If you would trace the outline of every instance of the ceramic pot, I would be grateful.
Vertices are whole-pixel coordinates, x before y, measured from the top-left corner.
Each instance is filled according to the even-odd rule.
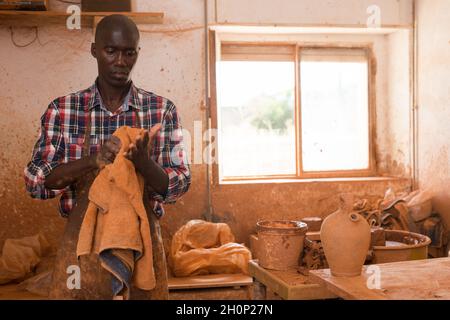
[[[308,228],[308,232],[319,232],[321,227],[322,222],[322,218],[313,216],[314,217],[306,217],[301,219],[301,222],[303,222],[307,224]]]
[[[323,222],[321,228],[321,240],[323,247],[325,256],[333,276],[356,276],[360,275],[370,246],[371,236],[370,226],[364,218],[353,210],[353,200],[351,196],[341,196],[341,204],[340,209],[327,217]]]
[[[259,221],[257,224],[257,236],[255,239],[258,261],[259,265],[264,268],[275,270],[286,270],[297,267],[300,263],[300,257],[303,251],[304,241],[307,229],[307,225],[299,221],[277,220],[279,221]]]
[[[431,239],[424,235],[407,231],[399,230],[385,230],[386,240],[385,245],[377,245],[373,246],[373,256],[372,263],[384,263],[402,261],[427,259],[428,255],[428,247],[431,243]],[[410,241],[410,243],[405,243],[406,239]]]

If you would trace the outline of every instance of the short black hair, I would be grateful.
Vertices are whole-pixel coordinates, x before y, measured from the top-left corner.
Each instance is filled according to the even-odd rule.
[[[132,34],[137,37],[137,40],[139,40],[140,35],[137,27],[133,20],[132,20],[126,16],[119,14],[115,14],[104,17],[99,23],[96,28],[95,37],[95,41],[96,43],[100,42],[106,32],[110,32],[114,30],[120,29],[128,31]]]

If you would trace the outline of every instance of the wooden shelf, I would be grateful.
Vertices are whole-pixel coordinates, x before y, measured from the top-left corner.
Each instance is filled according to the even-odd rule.
[[[67,18],[71,15],[65,12],[47,11],[26,11],[0,10],[0,25],[17,26],[35,26],[51,24],[65,26]],[[93,27],[96,20],[101,17],[113,14],[122,14],[127,16],[133,20],[137,24],[162,24],[163,22],[164,13],[160,12],[81,12],[81,27]]]

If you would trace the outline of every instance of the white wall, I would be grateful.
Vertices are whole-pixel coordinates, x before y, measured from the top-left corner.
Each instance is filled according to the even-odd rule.
[[[419,161],[419,187],[424,188],[429,188],[436,194],[433,203],[436,210],[442,214],[446,220],[447,225],[450,225],[450,124],[450,4],[449,0],[420,0],[417,2],[418,24],[418,95],[419,139],[418,143]]]
[[[402,26],[411,25],[412,21],[412,0],[298,0],[216,0],[217,8],[215,17],[218,23],[275,24],[281,25],[286,24],[303,25],[342,25],[365,26],[368,18],[367,8],[372,5],[377,5],[381,10],[381,25],[393,25]]]
[[[412,92],[411,79],[412,75],[411,70],[412,45],[411,41],[413,33],[409,30],[400,30],[386,36],[387,46],[386,62],[387,81],[384,87],[386,94],[378,94],[378,96],[383,102],[383,106],[381,109],[384,115],[384,119],[379,119],[379,128],[380,136],[384,140],[383,144],[386,148],[385,152],[380,154],[379,164],[381,173],[385,173],[396,176],[410,176],[411,172],[411,125]]]

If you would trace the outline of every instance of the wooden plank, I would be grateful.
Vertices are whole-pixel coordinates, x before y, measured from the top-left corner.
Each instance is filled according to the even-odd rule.
[[[255,260],[251,260],[249,263],[249,273],[258,281],[265,285],[269,289],[285,300],[304,300],[323,299],[336,298],[336,295],[327,290],[325,286],[319,285],[310,281],[309,277],[298,273],[296,269],[293,269],[285,271],[267,270],[259,266]]]
[[[315,282],[324,286],[330,291],[342,298],[349,300],[379,300],[388,299],[383,294],[377,290],[369,290],[366,284],[367,280],[365,276],[351,277],[336,277],[332,276],[329,269],[321,269],[319,270],[311,270],[310,275],[311,281]],[[351,290],[348,289],[350,286]]]
[[[295,53],[295,102],[294,115],[295,135],[296,157],[296,176],[298,177],[302,176],[303,168],[302,141],[302,115],[301,92],[300,63],[299,59],[301,52],[301,48],[297,43]]]
[[[47,10],[48,6],[48,0],[29,0],[25,1],[19,0],[2,0],[4,1],[0,1],[0,10],[37,10],[35,11],[43,10]]]
[[[419,260],[397,262],[372,265],[380,269],[380,289],[369,289],[367,285],[367,279],[374,274],[366,269],[372,266],[364,266],[361,276],[355,277],[333,277],[328,269],[310,271],[310,278],[317,283],[326,285],[329,290],[346,299],[443,299],[447,300],[450,299],[450,257],[442,258]]]
[[[207,113],[210,118],[206,120],[210,122],[207,124],[208,128],[214,129],[218,129],[218,111],[217,98],[216,65],[219,60],[220,56],[220,44],[217,40],[217,33],[213,30],[209,30],[209,46],[208,55],[209,75],[208,73],[209,81],[209,90],[208,94],[209,100],[209,109]],[[212,185],[212,188],[219,186],[219,172],[218,161],[213,161],[211,165],[207,168],[211,176],[209,178]],[[216,149],[215,152],[215,158],[219,160],[219,153],[220,151]]]
[[[0,10],[0,25],[23,26],[36,26],[46,24],[57,24],[65,27],[67,18],[71,15],[65,12],[45,11],[20,11]],[[94,22],[95,17],[107,16],[113,14],[121,14],[129,17],[137,24],[162,24],[163,22],[164,13],[160,12],[81,12],[81,27],[92,27]]]
[[[210,274],[208,275],[204,275],[185,277],[169,277],[168,282],[169,290],[193,289],[208,288],[229,287],[233,287],[248,286],[252,285],[253,281],[252,277],[244,274]]]

